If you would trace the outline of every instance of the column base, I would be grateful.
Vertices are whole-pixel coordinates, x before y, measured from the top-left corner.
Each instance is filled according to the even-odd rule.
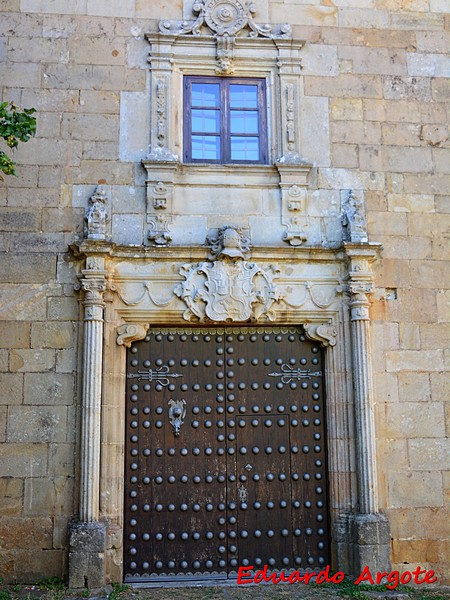
[[[371,573],[382,572],[390,572],[391,568],[390,553],[390,527],[388,519],[384,514],[362,514],[350,516],[350,527],[352,551],[352,575],[358,576],[366,566],[370,569]]]
[[[389,522],[386,516],[382,514],[349,514],[340,516],[335,525],[333,534],[334,542],[333,569],[341,571],[352,577],[358,577],[366,566],[374,574],[378,572],[390,572],[391,568],[390,557],[390,529]]]
[[[106,531],[107,527],[105,523],[95,522],[72,522],[69,527],[69,588],[99,588],[105,585],[105,562],[106,540]]]

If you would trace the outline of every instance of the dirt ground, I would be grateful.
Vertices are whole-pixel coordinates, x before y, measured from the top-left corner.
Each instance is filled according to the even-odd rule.
[[[412,587],[400,586],[394,590],[389,590],[382,586],[356,586],[350,581],[338,585],[292,584],[283,584],[237,585],[228,583],[220,586],[196,585],[189,587],[174,587],[167,585],[161,588],[139,588],[118,584],[99,590],[70,590],[54,577],[50,584],[45,582],[32,586],[0,586],[0,600],[152,600],[347,600],[450,600],[450,587],[416,586]]]

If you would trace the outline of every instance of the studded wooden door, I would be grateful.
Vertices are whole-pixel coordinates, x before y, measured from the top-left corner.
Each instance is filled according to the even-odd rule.
[[[304,338],[301,329],[219,329],[154,330],[143,341],[134,344],[127,356],[124,572],[126,581],[148,581],[161,578],[217,578],[233,576],[240,565],[282,570],[323,566],[329,563],[322,352],[318,346]]]

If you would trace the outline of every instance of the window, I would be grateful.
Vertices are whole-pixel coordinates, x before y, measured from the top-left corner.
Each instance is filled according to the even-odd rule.
[[[248,79],[190,76],[185,78],[184,162],[231,163],[267,163],[267,138],[265,81],[261,79]]]

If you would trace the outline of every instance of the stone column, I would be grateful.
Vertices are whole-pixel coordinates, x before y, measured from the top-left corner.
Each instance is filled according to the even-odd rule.
[[[81,288],[84,293],[83,303],[84,309],[83,374],[81,421],[79,521],[73,523],[70,530],[69,577],[69,587],[81,587],[96,588],[105,584],[105,564],[106,524],[98,522],[99,516],[100,444],[101,438],[100,420],[101,416],[103,344],[103,316],[104,306],[103,295],[106,290],[106,271],[104,271],[104,258],[88,257],[86,261],[86,268],[82,272]]]
[[[372,365],[370,339],[369,303],[368,294],[372,293],[372,284],[350,283],[349,288],[351,296],[350,300],[354,391],[357,443],[359,509],[362,514],[373,514],[378,513],[378,490],[376,468],[375,433],[375,427],[373,405]]]
[[[359,513],[350,519],[350,531],[353,544],[353,564],[355,573],[359,573],[366,565],[373,571],[390,570],[390,532],[387,517],[379,513],[376,452],[375,442],[374,393],[372,375],[372,360],[370,334],[369,296],[373,291],[373,276],[370,265],[377,256],[379,244],[345,244],[346,252],[349,260],[348,289],[350,297],[350,311],[352,343],[352,361],[355,416]]]

